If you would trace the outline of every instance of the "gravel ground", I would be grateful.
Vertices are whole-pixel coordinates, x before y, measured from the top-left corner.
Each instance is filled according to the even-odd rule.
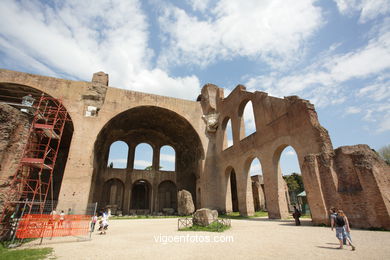
[[[111,220],[107,235],[99,235],[96,231],[92,235],[92,240],[79,242],[76,237],[44,239],[41,246],[37,246],[38,240],[31,242],[23,247],[54,247],[54,254],[49,258],[66,259],[116,259],[216,259],[330,259],[370,259],[390,259],[390,232],[355,230],[351,232],[352,238],[357,248],[354,252],[351,248],[337,249],[338,241],[335,236],[335,232],[326,227],[313,227],[308,220],[302,220],[303,225],[298,227],[294,225],[293,220],[282,221],[278,220],[269,220],[265,218],[258,218],[247,220],[232,220],[232,228],[222,233],[200,232],[177,232],[177,219],[149,219]]]

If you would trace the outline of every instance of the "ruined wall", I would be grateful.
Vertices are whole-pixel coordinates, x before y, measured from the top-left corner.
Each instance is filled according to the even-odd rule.
[[[206,206],[210,205],[222,211],[229,211],[231,206],[230,199],[230,178],[226,169],[233,168],[236,173],[240,214],[245,215],[252,215],[254,211],[251,180],[249,174],[250,165],[254,158],[258,158],[261,163],[263,172],[265,197],[270,218],[287,218],[289,215],[285,190],[285,185],[279,165],[279,159],[282,152],[287,146],[292,146],[297,153],[300,166],[302,165],[304,157],[309,154],[332,150],[332,145],[327,132],[319,123],[314,107],[310,102],[294,96],[282,98],[270,97],[266,92],[248,92],[244,86],[238,85],[227,97],[223,97],[223,90],[213,85],[209,84],[204,86],[200,98],[205,118],[217,118],[216,128],[211,120],[205,121],[214,127],[215,131],[211,131],[208,125],[206,136],[209,138],[209,145],[207,150],[204,171],[205,181],[209,187],[209,194],[215,194],[207,199]],[[308,197],[313,203],[313,219],[320,222],[328,218],[318,177],[302,169],[302,173],[308,193]],[[252,104],[255,120],[256,132],[246,137],[243,110],[250,100]],[[226,123],[231,120],[233,136],[233,145],[227,148]],[[219,182],[212,181],[219,178]]]
[[[326,152],[308,156],[305,160],[304,167],[310,167],[313,172],[318,171],[327,208],[334,206],[345,211],[353,227],[369,228],[372,227],[390,229],[390,168],[368,145],[355,145],[353,146],[345,146],[335,149],[334,152]]]
[[[269,97],[265,92],[247,92],[244,86],[239,85],[225,98],[222,89],[210,84],[205,86],[197,102],[108,87],[108,75],[101,72],[94,74],[91,82],[71,81],[0,69],[0,86],[27,86],[61,99],[72,119],[74,129],[59,197],[59,209],[66,210],[71,207],[85,208],[88,202],[93,202],[93,194],[102,192],[94,188],[96,182],[101,181],[97,172],[104,171],[105,163],[97,163],[104,160],[105,147],[98,148],[99,138],[104,141],[109,135],[99,136],[112,119],[125,112],[138,108],[161,108],[172,112],[181,124],[167,124],[175,127],[170,128],[178,144],[187,143],[183,148],[182,159],[177,169],[189,171],[194,178],[192,193],[196,193],[198,207],[209,207],[225,211],[229,205],[230,191],[230,172],[234,171],[236,175],[239,210],[242,215],[252,215],[254,210],[251,178],[248,173],[252,159],[259,158],[263,171],[265,197],[270,218],[284,218],[288,216],[287,201],[279,165],[280,155],[285,147],[292,146],[297,154],[314,223],[326,223],[328,219],[328,207],[337,206],[344,208],[354,226],[389,228],[389,166],[385,165],[368,147],[360,146],[339,148],[334,151],[327,131],[320,125],[313,105],[308,101],[294,96],[282,98]],[[1,124],[1,131],[9,135],[10,141],[0,140],[0,149],[1,177],[5,168],[13,169],[12,163],[18,159],[11,159],[9,149],[22,149],[22,132],[28,130],[22,115],[13,117],[3,112],[2,119],[10,125]],[[256,127],[256,132],[248,136],[244,137],[243,110],[248,101],[252,101]],[[231,118],[233,133],[233,146],[226,149],[226,120]],[[159,129],[167,123],[159,125],[139,125],[138,129],[141,133],[145,129]],[[189,136],[195,140],[199,155],[191,157],[195,147],[187,141]],[[180,126],[184,121],[187,126],[187,133],[180,130]],[[90,106],[95,107],[97,113],[88,110]],[[115,123],[106,133],[116,128]],[[136,119],[128,126],[142,120]],[[164,117],[156,110],[159,116]],[[192,170],[188,170],[188,164]]]
[[[16,173],[28,136],[30,125],[27,115],[23,113],[19,110],[8,105],[0,104],[0,213],[3,209],[3,203],[5,196],[10,195],[10,181],[12,180],[12,176]],[[19,198],[9,198],[7,199],[16,200]]]
[[[163,108],[177,114],[186,121],[200,141],[200,148],[202,152],[207,145],[208,140],[203,134],[205,130],[205,125],[202,119],[202,111],[198,102],[179,99],[109,87],[107,86],[108,75],[100,72],[93,75],[92,82],[73,81],[19,72],[0,69],[0,86],[14,87],[24,86],[38,90],[61,100],[70,115],[74,127],[66,165],[59,194],[58,210],[72,208],[79,212],[83,212],[89,202],[94,202],[89,194],[94,194],[94,182],[98,181],[97,175],[92,174],[97,171],[94,166],[94,162],[103,159],[99,153],[94,150],[94,145],[100,132],[108,122],[122,112],[138,107],[154,107]],[[200,174],[202,163],[194,160],[192,164],[197,165],[196,178],[193,182],[202,189],[202,185]],[[88,106],[95,106],[97,113],[88,113]]]

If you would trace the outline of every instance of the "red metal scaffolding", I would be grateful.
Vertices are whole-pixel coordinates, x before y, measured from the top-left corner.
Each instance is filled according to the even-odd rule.
[[[45,204],[48,199],[53,199],[53,179],[54,169],[65,125],[69,118],[67,111],[60,100],[42,95],[37,103],[30,110],[33,114],[33,118],[31,124],[26,145],[16,173],[14,175],[10,184],[11,189],[4,203],[3,212],[1,216],[1,223],[7,220],[11,211],[15,209],[17,204],[24,206],[24,214],[47,214],[47,212],[43,212]]]

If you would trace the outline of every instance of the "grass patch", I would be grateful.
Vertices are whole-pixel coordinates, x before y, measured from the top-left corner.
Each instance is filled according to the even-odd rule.
[[[54,250],[51,248],[28,249],[10,249],[4,248],[4,247],[1,243],[0,246],[0,259],[5,260],[34,260],[43,259],[47,257]]]
[[[160,216],[142,215],[138,215],[134,216],[111,216],[110,219],[113,220],[119,220],[136,219],[152,219],[169,218],[177,218],[180,216]]]
[[[255,212],[254,216],[250,216],[250,218],[261,217],[268,217],[268,212],[264,211],[258,211],[256,212]]]
[[[253,216],[241,216],[239,212],[233,212],[225,214],[218,216],[221,218],[239,219],[247,219],[259,217],[268,217],[268,212],[264,211],[256,211]]]
[[[302,215],[301,214],[300,219],[311,219],[312,218],[311,215]],[[289,216],[288,219],[295,219],[291,216]]]
[[[231,226],[225,225],[216,221],[205,227],[203,226],[198,225],[194,225],[190,227],[180,229],[179,231],[198,231],[217,232],[222,232],[226,230],[230,229]]]

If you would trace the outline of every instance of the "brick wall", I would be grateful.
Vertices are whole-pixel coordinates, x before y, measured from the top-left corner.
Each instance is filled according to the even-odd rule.
[[[346,214],[352,227],[369,228],[381,228],[390,229],[390,168],[378,154],[367,145],[355,145],[353,146],[343,146],[335,149],[333,153],[324,153],[315,155],[319,173],[324,198],[328,209],[333,206],[343,210]]]
[[[0,104],[0,210],[2,213],[3,207],[3,202],[10,188],[10,183],[12,176],[16,173],[18,165],[22,155],[29,131],[30,124],[27,115],[17,109],[5,104]]]

